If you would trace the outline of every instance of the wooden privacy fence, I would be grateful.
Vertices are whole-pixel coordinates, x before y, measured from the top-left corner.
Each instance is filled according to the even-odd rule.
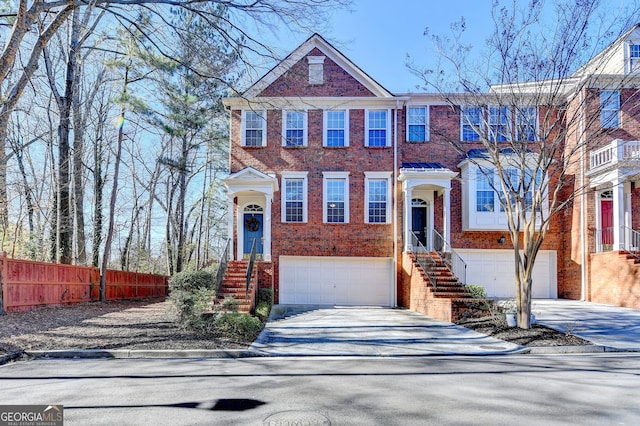
[[[7,258],[6,253],[0,253],[0,279],[4,310],[8,312],[26,310],[47,305],[64,305],[99,300],[99,289],[100,275],[99,268],[57,264]],[[113,270],[108,270],[106,277],[106,300],[112,300],[146,298],[165,298],[168,293],[168,276]]]

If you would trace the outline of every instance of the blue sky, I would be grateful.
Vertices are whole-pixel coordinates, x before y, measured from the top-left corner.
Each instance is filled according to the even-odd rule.
[[[430,38],[423,35],[427,27],[430,34],[446,35],[450,33],[449,25],[464,16],[467,26],[466,41],[481,48],[491,29],[491,10],[492,0],[353,0],[352,13],[341,10],[336,11],[327,23],[327,28],[318,31],[357,65],[391,92],[397,93],[421,91],[418,87],[422,81],[406,68],[407,55],[411,56],[417,64],[428,67],[434,67],[436,59],[432,50]],[[307,33],[293,33],[286,31],[279,35],[273,44],[286,55],[304,41],[311,34]],[[638,1],[636,0],[603,0],[609,7],[617,7]],[[522,5],[526,5],[530,0],[518,0]]]

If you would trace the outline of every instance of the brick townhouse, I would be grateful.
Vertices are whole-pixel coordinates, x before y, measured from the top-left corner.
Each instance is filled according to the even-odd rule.
[[[472,156],[483,154],[470,123],[480,114],[493,114],[490,106],[464,105],[454,108],[435,93],[393,94],[387,90],[316,33],[239,96],[224,100],[230,114],[230,174],[225,180],[228,197],[228,225],[231,258],[238,262],[247,259],[255,241],[260,286],[274,288],[276,303],[296,304],[402,306],[449,319],[461,294],[455,287],[465,283],[484,285],[491,297],[510,297],[515,294],[513,257],[504,212],[500,212],[498,196],[479,178]],[[590,189],[572,203],[565,214],[556,216],[535,264],[533,297],[583,299],[640,307],[640,283],[632,254],[640,244],[635,229],[640,229],[640,185],[640,132],[637,86],[612,91],[599,79],[581,93],[567,91],[567,104],[595,114],[576,99],[586,96],[607,103],[607,123],[594,125],[584,133],[593,149],[584,153],[583,167],[570,172]],[[612,66],[606,74],[629,76],[640,69],[640,29],[634,27],[604,52]],[[460,154],[446,142],[452,137],[469,144],[467,154]],[[538,113],[534,107],[523,120],[535,127]],[[431,277],[444,277],[435,289]],[[589,63],[578,72],[589,73]],[[419,250],[429,261],[420,262]]]

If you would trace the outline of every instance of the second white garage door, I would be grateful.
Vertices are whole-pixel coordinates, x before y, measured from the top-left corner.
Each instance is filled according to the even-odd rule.
[[[508,298],[515,297],[515,278],[514,253],[510,250],[475,250],[455,249],[467,264],[466,283],[484,286],[489,297]],[[540,251],[536,259],[533,273],[532,296],[536,298],[557,298],[556,251]]]
[[[279,303],[284,304],[352,305],[363,306],[392,306],[395,288],[393,278],[393,258],[334,257],[280,256],[279,261]]]

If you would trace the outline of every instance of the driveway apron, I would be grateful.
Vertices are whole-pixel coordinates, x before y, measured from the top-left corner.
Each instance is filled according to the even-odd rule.
[[[535,315],[539,324],[564,332],[569,332],[594,344],[615,350],[632,351],[640,351],[640,310],[581,301],[557,299],[537,299],[532,302],[532,311]]]
[[[437,320],[409,310],[373,307],[340,307],[276,305],[265,328],[250,349],[254,354],[266,356],[413,356],[436,355],[485,355],[521,352],[523,347],[484,335],[454,324]]]

